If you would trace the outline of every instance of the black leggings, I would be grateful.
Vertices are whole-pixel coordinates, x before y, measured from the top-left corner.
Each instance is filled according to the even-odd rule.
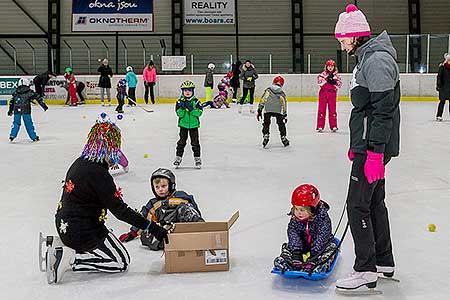
[[[442,117],[445,104],[446,100],[440,100],[440,101],[438,105],[438,109],[436,117]],[[450,104],[449,106],[449,113],[450,111]]]
[[[145,103],[148,104],[148,99],[149,89],[150,91],[150,96],[152,104],[155,104],[155,100],[154,91],[155,82],[144,82],[145,91],[144,96]]]
[[[254,95],[255,87],[251,87],[253,88],[243,88],[243,94],[241,99],[240,102],[241,105],[244,104],[247,97],[248,93],[250,93],[250,104],[253,104],[254,100]]]

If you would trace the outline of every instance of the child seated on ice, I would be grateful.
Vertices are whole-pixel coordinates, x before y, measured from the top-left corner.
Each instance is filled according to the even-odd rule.
[[[320,195],[318,189],[312,185],[308,184],[302,184],[294,190],[292,197],[291,219],[288,225],[287,233],[289,242],[282,245],[282,252],[280,256],[275,259],[274,264],[275,268],[282,271],[288,271],[288,270],[323,273],[327,271],[334,259],[336,253],[337,247],[333,240],[331,220],[328,214],[329,205],[320,199]]]
[[[203,103],[202,106],[205,107],[209,106],[212,108],[216,108],[216,109],[220,108],[224,105],[227,108],[229,108],[229,104],[228,104],[225,91],[220,91],[219,94],[214,97],[213,101],[208,101]]]
[[[170,170],[161,168],[154,171],[150,179],[152,190],[155,196],[141,209],[141,214],[148,219],[163,226],[171,226],[172,223],[183,222],[204,222],[198,207],[193,196],[183,191],[176,191],[175,175]],[[122,234],[119,238],[121,242],[128,242],[140,235],[142,244],[155,251],[164,249],[164,243],[153,238],[155,237],[146,231],[142,231],[133,226],[128,233]]]

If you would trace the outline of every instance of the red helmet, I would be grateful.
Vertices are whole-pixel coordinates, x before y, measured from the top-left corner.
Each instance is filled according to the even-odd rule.
[[[276,84],[282,86],[284,85],[284,79],[280,76],[278,76],[273,79],[273,84]]]
[[[336,62],[333,60],[331,59],[327,61],[326,62],[325,66],[328,67],[328,66],[332,66],[336,67]]]
[[[309,206],[316,207],[318,204],[320,200],[320,195],[318,189],[314,186],[310,184],[302,184],[295,189],[292,195],[291,201],[292,205],[299,206]]]
[[[231,78],[233,77],[233,72],[227,72],[226,77]]]

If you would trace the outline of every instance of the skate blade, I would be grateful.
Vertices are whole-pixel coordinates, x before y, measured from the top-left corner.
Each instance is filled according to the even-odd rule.
[[[41,272],[46,272],[47,267],[46,264],[46,255],[48,247],[49,246],[53,244],[53,236],[46,236],[45,239],[42,233],[43,232],[39,232],[39,268]]]
[[[389,277],[382,274],[378,274],[378,278],[385,281],[390,281],[399,283],[401,281],[398,279],[393,277]]]
[[[381,295],[382,293],[383,292],[374,288],[366,288],[365,286],[361,286],[361,287],[354,289],[347,289],[337,288],[336,286],[336,293],[341,295],[350,296],[356,296],[375,295]]]

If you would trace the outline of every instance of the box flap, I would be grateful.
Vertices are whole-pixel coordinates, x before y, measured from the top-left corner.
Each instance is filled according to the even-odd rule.
[[[237,220],[239,217],[239,211],[236,211],[228,221],[227,224],[227,228],[230,229]]]
[[[228,230],[228,223],[226,222],[194,222],[190,223],[176,223],[175,226],[173,233],[181,233],[202,232],[226,231]]]
[[[165,251],[180,251],[205,250],[228,249],[229,245],[228,238],[228,231],[216,231],[212,232],[201,232],[179,233],[173,233],[169,235],[169,243],[165,245]]]

